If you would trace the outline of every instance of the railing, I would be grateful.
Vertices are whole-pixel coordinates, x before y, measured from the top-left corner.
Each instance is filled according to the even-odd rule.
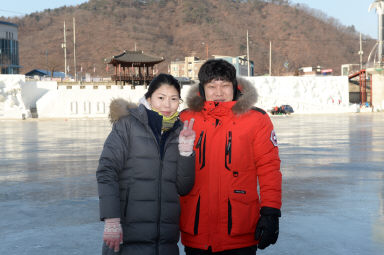
[[[137,75],[111,75],[112,81],[121,81],[129,83],[133,83],[131,82],[143,84],[145,83],[143,82],[148,83],[152,80],[154,76],[152,75],[141,76]]]

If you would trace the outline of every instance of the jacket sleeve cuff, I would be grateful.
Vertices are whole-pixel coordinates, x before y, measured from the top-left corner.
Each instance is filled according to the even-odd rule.
[[[177,176],[176,185],[179,195],[182,196],[187,195],[193,187],[194,186],[195,174],[195,154],[193,151],[192,155],[188,156],[182,156],[180,155],[178,159],[178,163]]]
[[[112,196],[107,196],[103,197],[100,197],[99,201],[100,211],[100,220],[102,220],[102,221],[106,218],[119,218],[121,217],[120,212],[120,200],[118,197]]]

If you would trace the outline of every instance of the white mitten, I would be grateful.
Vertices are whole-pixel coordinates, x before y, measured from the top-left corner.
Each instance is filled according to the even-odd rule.
[[[118,252],[120,248],[120,245],[123,241],[123,235],[122,228],[120,222],[120,218],[110,218],[104,220],[105,222],[104,230],[103,239],[107,246],[108,246],[116,252]]]
[[[187,119],[184,123],[183,130],[180,132],[179,137],[179,146],[178,144],[180,155],[183,156],[190,156],[193,152],[193,148],[195,137],[195,132],[192,128],[194,123],[194,119],[193,118],[189,121],[189,125],[188,126],[188,121]]]

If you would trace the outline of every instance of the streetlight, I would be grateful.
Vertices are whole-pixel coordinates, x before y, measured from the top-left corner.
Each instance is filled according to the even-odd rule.
[[[64,50],[64,63],[65,79],[67,76],[67,54],[66,47],[67,49],[66,42],[66,31],[65,20],[64,22],[64,41],[61,45],[61,46]]]

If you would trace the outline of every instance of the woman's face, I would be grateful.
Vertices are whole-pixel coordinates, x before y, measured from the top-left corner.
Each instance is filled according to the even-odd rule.
[[[175,87],[172,86],[167,84],[162,84],[158,89],[154,91],[150,98],[147,98],[147,100],[151,106],[153,110],[155,110],[165,116],[168,117],[174,114],[177,110],[179,106],[180,100],[179,94]]]

